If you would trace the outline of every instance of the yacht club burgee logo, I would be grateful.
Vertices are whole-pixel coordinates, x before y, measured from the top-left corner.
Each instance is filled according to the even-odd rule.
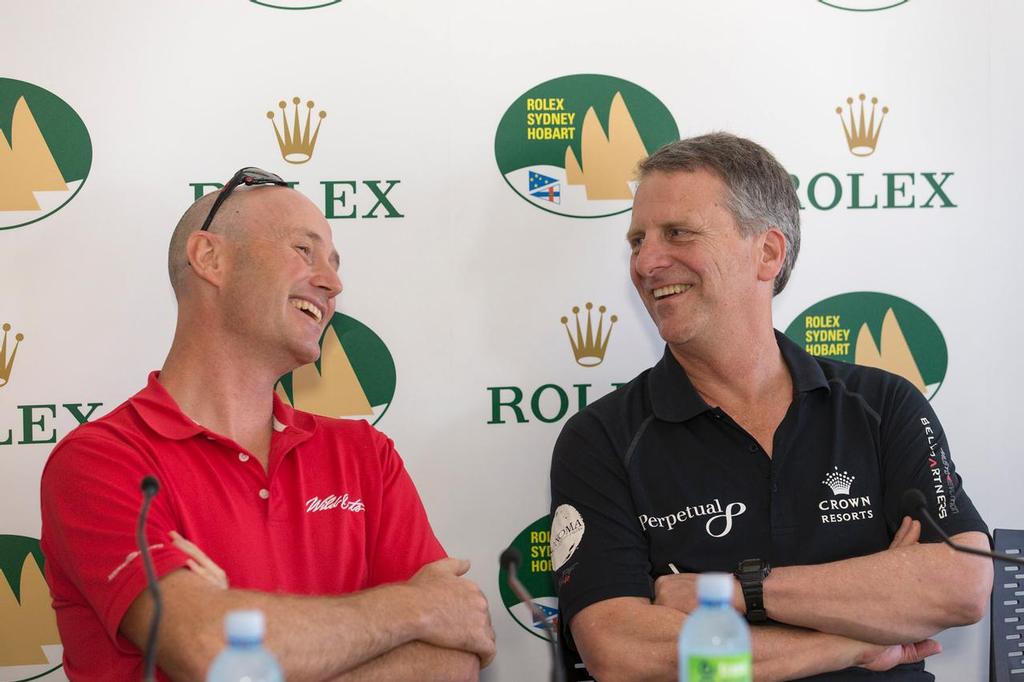
[[[522,560],[517,577],[534,597],[542,616],[558,629],[558,600],[552,570],[552,553],[550,542],[551,515],[547,515],[530,524],[516,536],[510,544],[520,553]],[[538,620],[527,603],[522,602],[508,586],[507,574],[503,566],[498,573],[499,590],[502,602],[509,614],[520,627],[538,638],[549,640],[544,621]]]
[[[678,138],[678,126],[666,106],[648,91],[629,81],[606,75],[582,74],[560,77],[537,85],[515,100],[500,120],[495,139],[495,158],[504,179],[519,196],[538,208],[565,216],[592,218],[618,214],[630,210],[636,185],[635,174],[637,163],[659,147]]]

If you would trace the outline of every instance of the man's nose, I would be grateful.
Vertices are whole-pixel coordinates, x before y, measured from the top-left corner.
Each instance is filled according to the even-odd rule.
[[[667,266],[670,261],[668,251],[663,240],[655,238],[645,238],[634,254],[634,266],[638,274],[645,277],[653,275],[659,269]]]
[[[325,263],[320,266],[315,274],[314,285],[324,290],[328,293],[328,297],[332,298],[341,293],[343,287],[339,272],[329,264]]]

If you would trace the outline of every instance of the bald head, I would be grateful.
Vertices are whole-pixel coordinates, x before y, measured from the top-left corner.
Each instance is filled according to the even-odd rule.
[[[189,235],[200,230],[220,192],[212,192],[195,201],[183,214],[172,233],[168,254],[168,270],[170,282],[177,298],[180,299],[184,289],[188,267],[188,259],[186,251]],[[222,204],[208,230],[213,233],[231,237],[238,234],[246,223],[250,206],[260,193],[283,192],[293,191],[288,188],[273,186],[241,186],[236,188]]]

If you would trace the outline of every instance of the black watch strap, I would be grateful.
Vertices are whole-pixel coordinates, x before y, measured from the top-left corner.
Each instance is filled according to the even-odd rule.
[[[771,571],[770,565],[762,559],[747,559],[740,562],[735,575],[740,583],[746,607],[746,620],[751,623],[763,623],[767,621],[767,614],[764,606],[763,583]]]

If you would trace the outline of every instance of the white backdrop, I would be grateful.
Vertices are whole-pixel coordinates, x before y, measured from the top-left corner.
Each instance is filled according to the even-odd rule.
[[[356,205],[358,218],[332,220],[346,287],[338,308],[375,333],[395,369],[394,395],[377,426],[396,440],[447,550],[473,560],[472,574],[490,598],[500,652],[485,680],[545,679],[547,647],[507,612],[498,589],[497,554],[547,511],[550,449],[564,418],[545,424],[528,410],[533,391],[551,383],[565,390],[575,413],[577,384],[588,384],[591,400],[630,378],[660,357],[661,344],[628,282],[625,236],[629,213],[585,220],[539,209],[506,184],[495,157],[500,120],[517,99],[547,81],[577,74],[601,74],[633,83],[664,103],[682,137],[724,128],[770,148],[801,183],[803,247],[792,281],[774,305],[780,330],[824,299],[856,292],[880,292],[893,298],[911,354],[943,379],[934,401],[968,492],[991,527],[1024,527],[1024,509],[1016,481],[1020,317],[1018,189],[1024,53],[1018,34],[1024,8],[1011,0],[912,0],[881,11],[850,11],[812,0],[711,2],[575,0],[560,2],[350,0],[293,12],[242,0],[77,3],[42,0],[6,4],[0,28],[0,128],[10,141],[13,104],[25,82],[64,101],[87,128],[93,158],[82,190],[61,209],[24,226],[0,204],[0,323],[11,324],[0,384],[0,566],[9,582],[25,553],[11,537],[39,538],[38,478],[53,443],[77,423],[64,404],[99,404],[93,419],[134,393],[161,363],[173,333],[174,305],[164,266],[170,229],[194,196],[190,183],[223,182],[240,165],[258,165],[293,179],[316,203],[324,203],[324,181],[353,181],[339,214]],[[310,162],[285,164],[266,113],[294,96],[327,112]],[[601,365],[576,365],[560,318],[589,301],[618,316]],[[928,663],[941,679],[981,679],[987,675],[988,622],[940,635],[946,652]],[[852,155],[835,109],[862,92],[889,108],[872,155]],[[843,198],[832,211],[813,207],[806,186],[824,172],[843,183]],[[14,664],[20,654],[0,646],[0,680],[23,680],[53,666]],[[0,637],[24,627],[28,608],[0,595]],[[527,423],[517,423],[511,409],[492,406],[497,387],[518,387]],[[379,183],[402,217],[363,217],[375,202],[367,181]],[[0,145],[0,186],[23,172],[15,136],[13,157]],[[924,313],[939,331],[914,334],[899,300]],[[933,173],[954,206],[922,208],[931,193],[924,173]],[[879,208],[850,209],[851,174],[859,174],[863,205],[877,193]],[[59,145],[43,104],[32,110],[56,159]],[[885,310],[865,309],[862,318],[847,320],[855,336],[862,321],[876,332]],[[893,204],[915,200],[915,208],[887,208],[886,173],[894,178]],[[540,402],[541,415],[555,414],[557,390],[548,388]],[[821,176],[816,202],[828,204],[831,179]],[[608,103],[595,98],[596,115],[606,124]],[[650,117],[631,109],[641,136]],[[866,7],[872,0],[835,0],[829,4]],[[930,360],[944,342],[949,362]]]

